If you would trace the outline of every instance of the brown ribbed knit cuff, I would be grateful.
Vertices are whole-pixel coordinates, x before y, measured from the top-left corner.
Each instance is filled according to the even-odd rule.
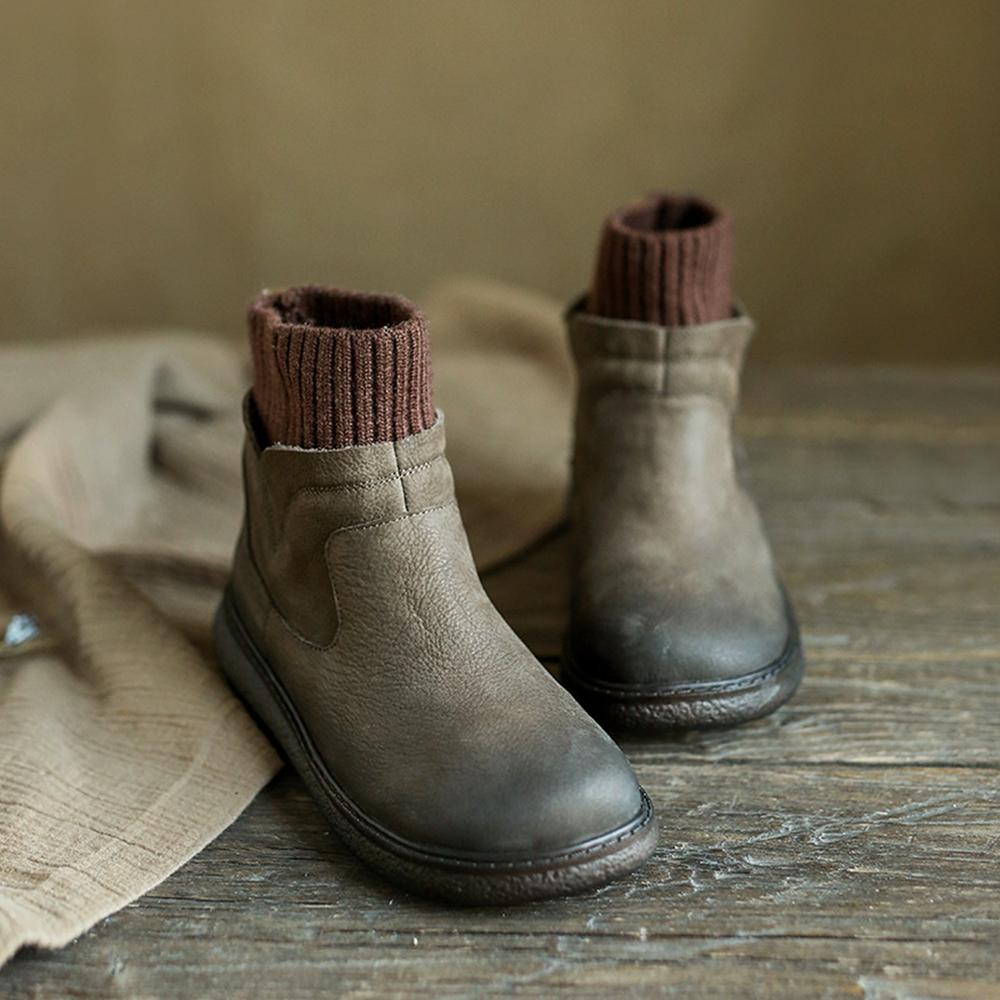
[[[429,341],[425,319],[416,306],[404,298],[302,285],[275,293],[264,291],[250,306],[248,318],[254,369],[254,401],[270,441],[316,450],[397,440],[430,427],[435,419],[432,401]]]
[[[587,311],[603,316],[672,326],[700,324],[728,318],[732,307],[733,230],[731,218],[711,204],[694,197],[657,194],[610,215],[603,227]]]

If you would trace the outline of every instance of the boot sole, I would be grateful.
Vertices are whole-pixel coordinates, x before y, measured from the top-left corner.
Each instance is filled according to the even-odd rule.
[[[638,868],[654,851],[658,830],[652,806],[643,790],[641,812],[625,826],[556,854],[530,858],[491,858],[451,855],[403,839],[370,818],[340,788],[316,750],[287,693],[250,638],[228,593],[216,613],[212,630],[220,663],[232,686],[286,754],[341,839],[357,855],[386,878],[415,892],[462,905],[505,905],[567,895],[601,886]]]
[[[797,627],[790,625],[789,639],[781,656],[771,664],[756,671],[724,681],[690,682],[657,688],[607,684],[594,679],[573,653],[568,640],[564,643],[561,671],[563,683],[596,720],[611,732],[621,735],[671,735],[682,731],[732,727],[770,714],[792,697],[801,681],[805,663]]]

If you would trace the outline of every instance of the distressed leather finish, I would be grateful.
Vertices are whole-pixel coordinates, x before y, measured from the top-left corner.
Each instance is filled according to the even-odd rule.
[[[322,452],[258,446],[251,416],[244,456],[248,515],[236,554],[231,591],[240,618],[294,705],[322,761],[343,792],[370,820],[409,842],[464,856],[527,856],[558,851],[631,822],[642,810],[642,795],[628,763],[616,746],[531,655],[490,603],[477,577],[454,498],[441,415],[432,428],[404,440]]]
[[[570,340],[578,371],[578,394],[571,506],[575,553],[569,646],[578,668],[598,683],[654,693],[693,683],[728,681],[767,667],[782,658],[794,630],[758,512],[736,469],[732,428],[743,355],[754,326],[742,311],[725,321],[686,327],[665,327],[593,316],[576,307],[568,317]]]

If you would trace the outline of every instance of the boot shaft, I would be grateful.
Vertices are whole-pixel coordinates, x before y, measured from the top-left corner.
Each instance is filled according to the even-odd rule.
[[[753,322],[742,312],[724,321],[685,327],[669,327],[597,317],[577,309],[568,316],[569,338],[579,378],[573,464],[574,474],[573,502],[575,518],[585,518],[592,506],[608,504],[639,518],[649,505],[670,507],[682,523],[694,508],[712,514],[728,504],[735,479],[732,424],[739,397],[739,383],[744,353],[753,332]]]
[[[280,445],[264,447],[250,397],[245,404],[246,440],[242,459],[247,513],[237,557],[249,563],[237,577],[243,580],[257,578],[292,631],[315,646],[327,646],[338,628],[338,611],[329,581],[327,542],[337,532],[356,525],[389,521],[450,503],[454,496],[452,473],[444,454],[445,436],[441,414],[432,428],[399,441],[327,450],[308,450]]]
[[[698,325],[670,327],[602,317],[574,308],[567,317],[571,350],[577,367],[580,398],[584,404],[607,392],[636,392],[676,398],[704,396],[715,400],[732,412],[736,408],[744,353],[754,330],[753,321],[741,310],[727,320]]]

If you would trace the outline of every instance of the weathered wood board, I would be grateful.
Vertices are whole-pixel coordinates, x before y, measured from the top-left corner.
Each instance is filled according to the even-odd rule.
[[[221,838],[164,884],[60,953],[22,952],[0,975],[0,997],[480,996],[488,994],[579,997],[638,996],[727,997],[1000,998],[1000,373],[825,369],[752,373],[741,423],[756,489],[803,626],[810,668],[798,696],[773,717],[737,730],[627,745],[628,751],[661,816],[662,843],[651,864],[629,880],[581,897],[504,911],[447,909],[396,892],[360,867],[327,829],[294,776],[284,773]],[[566,599],[566,536],[560,535],[487,581],[496,602],[537,653],[555,670]]]

